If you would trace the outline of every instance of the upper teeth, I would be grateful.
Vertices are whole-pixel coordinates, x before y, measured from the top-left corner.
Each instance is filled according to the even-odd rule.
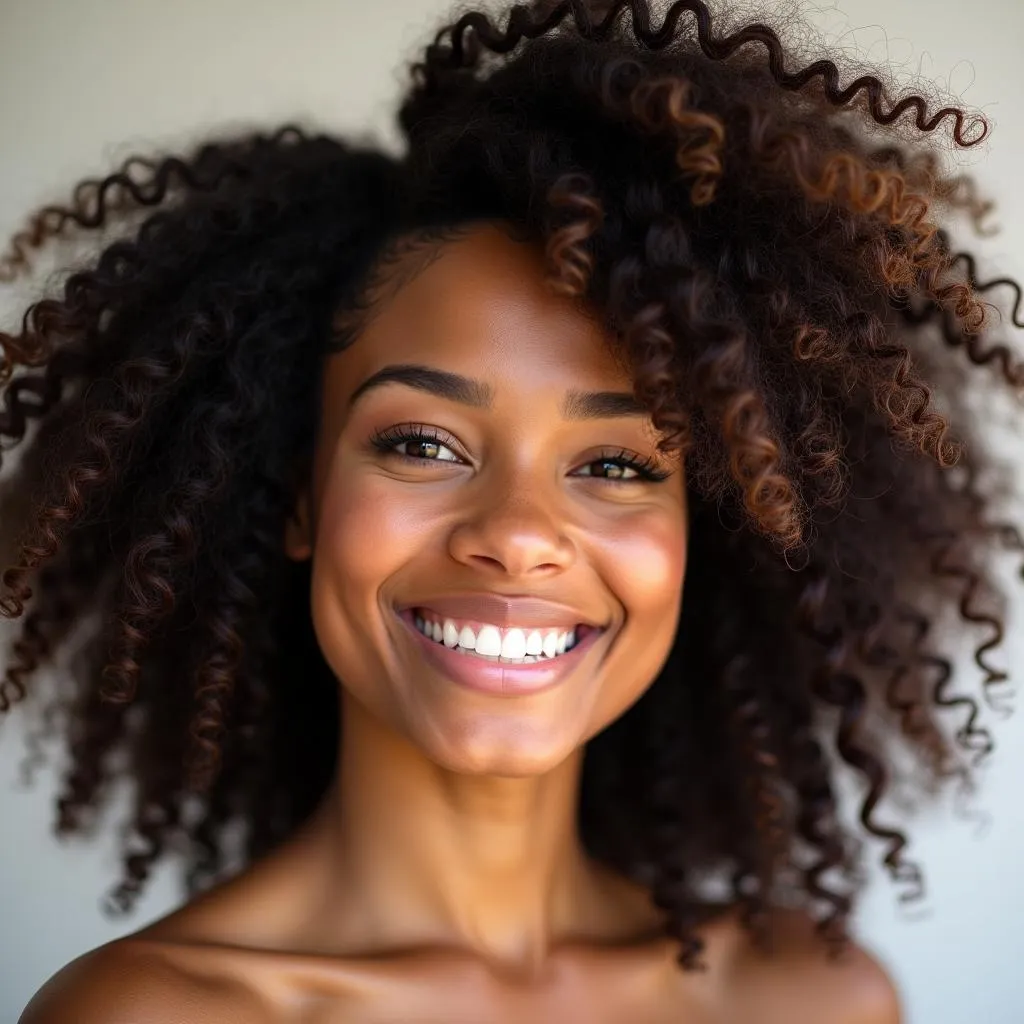
[[[468,625],[459,628],[453,620],[445,619],[441,621],[425,619],[418,613],[415,617],[415,624],[420,631],[437,642],[442,642],[449,648],[458,647],[474,651],[480,655],[516,660],[543,655],[551,658],[563,653],[575,644],[575,629],[545,631],[533,630],[529,631],[519,628],[502,629],[490,624],[480,625],[476,631]]]

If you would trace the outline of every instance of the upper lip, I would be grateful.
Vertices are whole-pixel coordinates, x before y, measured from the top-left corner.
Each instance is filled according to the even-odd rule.
[[[404,609],[425,608],[454,619],[469,619],[504,627],[521,624],[539,627],[552,627],[581,624],[601,628],[601,624],[591,616],[570,605],[536,596],[506,596],[485,592],[465,592],[456,594],[439,595],[406,605]]]

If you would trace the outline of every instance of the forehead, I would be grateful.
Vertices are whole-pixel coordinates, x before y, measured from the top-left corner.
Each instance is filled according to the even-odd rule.
[[[350,346],[336,361],[353,388],[365,377],[387,363],[420,362],[481,378],[517,373],[535,377],[550,372],[603,386],[628,384],[629,376],[611,334],[594,311],[585,310],[578,301],[554,293],[546,282],[543,253],[538,246],[512,238],[503,227],[488,223],[469,225],[448,237],[408,247],[383,266],[370,292],[371,313]]]

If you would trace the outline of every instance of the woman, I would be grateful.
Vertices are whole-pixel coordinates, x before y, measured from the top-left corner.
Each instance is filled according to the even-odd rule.
[[[989,336],[984,286],[949,244],[942,217],[985,211],[966,180],[943,176],[934,138],[948,127],[959,147],[981,141],[985,124],[913,96],[894,104],[873,75],[842,86],[830,61],[798,67],[766,25],[716,31],[703,4],[573,3],[518,5],[499,20],[470,11],[435,37],[400,108],[409,150],[401,159],[298,129],[207,144],[188,157],[135,162],[36,217],[10,253],[11,273],[68,224],[126,229],[3,339],[7,377],[3,434],[18,441],[39,421],[4,492],[8,525],[25,495],[3,611],[26,618],[3,684],[5,705],[25,696],[28,676],[67,643],[73,650],[68,738],[72,762],[58,806],[61,831],[82,828],[121,752],[138,790],[115,906],[129,909],[158,858],[184,843],[191,903],[63,968],[28,1004],[24,1024],[208,1021],[896,1022],[899,1001],[891,978],[847,933],[860,858],[837,818],[833,751],[868,780],[859,820],[907,899],[921,891],[899,824],[877,811],[897,745],[918,754],[935,779],[961,785],[991,744],[973,697],[955,692],[928,628],[948,608],[1002,636],[987,556],[1019,535],[991,518],[977,473],[993,469],[971,432],[964,369],[996,360],[999,380],[1016,388],[1024,374]],[[998,697],[987,634],[976,655]]]

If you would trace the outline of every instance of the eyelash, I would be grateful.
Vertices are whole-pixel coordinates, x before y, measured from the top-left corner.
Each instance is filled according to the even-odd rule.
[[[430,459],[394,451],[395,446],[401,443],[412,441],[428,442],[441,445],[454,451],[454,447],[442,432],[425,425],[417,424],[408,426],[392,427],[375,432],[370,439],[373,446],[387,455],[418,464],[431,461],[446,462],[451,460]],[[608,463],[634,470],[643,481],[658,482],[668,479],[669,472],[660,468],[652,458],[642,459],[622,448],[614,452],[604,452],[596,458],[588,461],[587,465]],[[623,480],[594,476],[590,478],[610,483],[634,483],[639,481],[633,478]]]

